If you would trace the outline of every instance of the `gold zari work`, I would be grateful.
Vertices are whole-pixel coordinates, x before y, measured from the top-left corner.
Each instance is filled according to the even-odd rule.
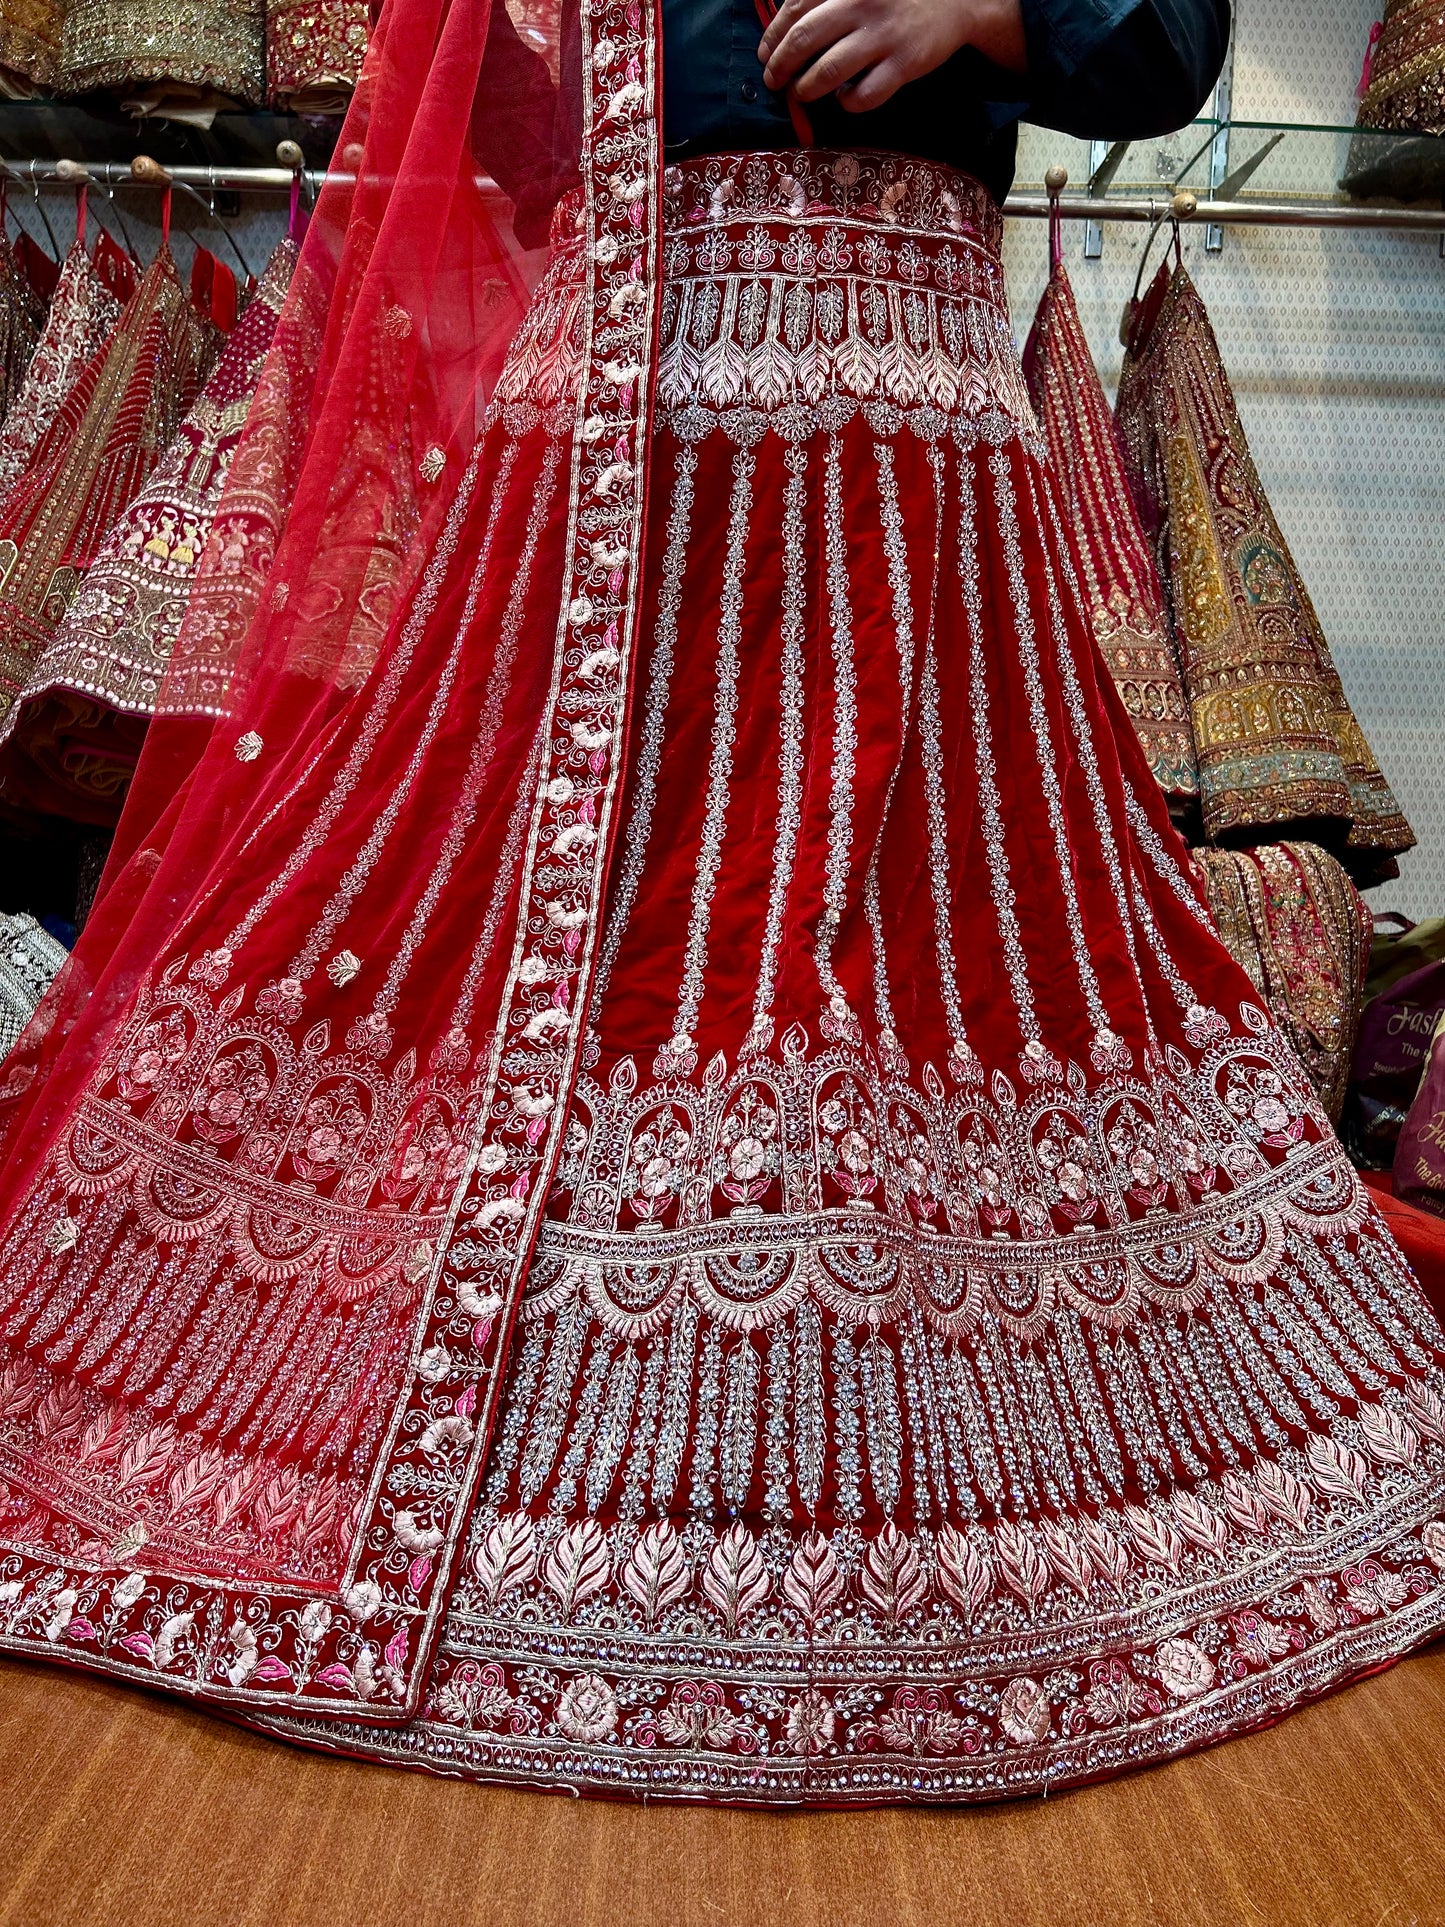
[[[72,0],[65,22],[61,84],[68,93],[107,89],[140,90],[144,104],[173,103],[176,93],[201,100],[216,94],[257,106],[263,98],[265,69],[265,0]]]
[[[58,77],[64,8],[61,0],[4,0],[0,7],[0,94],[20,99],[52,89]]]
[[[1359,880],[1393,875],[1395,853],[1412,847],[1415,839],[1347,701],[1321,628],[1256,471],[1207,312],[1182,266],[1169,278],[1165,270],[1127,320],[1129,339],[1117,410],[1134,488],[1147,522],[1158,529],[1159,568],[1170,598],[1198,762],[1204,836],[1210,841],[1249,840],[1284,825],[1311,826],[1309,833],[1338,847]]]
[[[1358,117],[1361,127],[1445,135],[1445,4],[1440,0],[1399,0],[1399,4],[1387,4],[1380,38],[1374,54],[1370,83],[1362,101]]]
[[[269,0],[267,15],[268,94],[274,104],[294,111],[310,113],[342,111],[358,79],[369,40],[369,12],[367,0]]]

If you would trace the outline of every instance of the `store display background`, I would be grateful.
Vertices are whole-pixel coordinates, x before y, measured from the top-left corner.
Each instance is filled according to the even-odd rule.
[[[1208,307],[1262,480],[1319,613],[1349,698],[1415,830],[1419,846],[1402,859],[1400,879],[1368,893],[1373,908],[1400,908],[1412,917],[1445,913],[1445,263],[1434,235],[1231,227],[1219,255],[1206,254],[1202,228],[1185,232],[1186,263]],[[1355,81],[1380,0],[1236,0],[1235,118],[1347,125],[1355,118]],[[1111,397],[1120,369],[1119,320],[1137,272],[1146,229],[1107,224],[1101,261],[1085,261],[1081,223],[1065,229],[1066,261],[1093,352]],[[1299,134],[1288,137],[1244,191],[1275,196],[1334,194],[1349,139]],[[1004,254],[1016,329],[1025,334],[1048,271],[1043,223],[1008,222]],[[1038,187],[1050,162],[1063,161],[1077,186],[1088,176],[1086,145],[1029,127],[1021,140],[1018,186]],[[1268,136],[1236,130],[1230,165],[1247,159]],[[1114,189],[1151,171],[1154,143],[1145,143],[1143,168],[1126,159]],[[1174,143],[1186,158],[1197,139]]]
[[[1420,839],[1402,861],[1400,879],[1369,893],[1373,906],[1419,916],[1445,913],[1445,265],[1436,235],[1232,227],[1220,254],[1206,254],[1202,227],[1185,231],[1185,258],[1209,308],[1262,479],[1317,607],[1349,697]],[[1381,0],[1236,0],[1235,117],[1347,125],[1353,120],[1360,60]],[[1066,259],[1091,347],[1111,397],[1120,372],[1119,320],[1134,283],[1147,229],[1106,224],[1102,259],[1084,260],[1082,223],[1065,228]],[[1332,195],[1344,165],[1348,136],[1290,135],[1245,190],[1275,196]],[[1047,231],[1040,220],[1007,222],[1004,255],[1017,337],[1026,334],[1047,274]],[[1088,145],[1044,130],[1023,129],[1017,185],[1037,189],[1053,160],[1067,164],[1075,188],[1088,177]],[[228,225],[257,273],[285,228],[285,199],[246,199]],[[235,257],[198,208],[177,195],[175,252],[188,272],[192,234],[234,267]],[[1160,146],[1184,159],[1204,136],[1193,132],[1133,149],[1114,186],[1157,177]],[[155,196],[122,189],[127,223],[146,257],[157,241]],[[29,195],[12,190],[14,215],[44,242]],[[1245,160],[1268,136],[1236,130],[1230,164]],[[45,197],[62,248],[72,232],[63,198]]]

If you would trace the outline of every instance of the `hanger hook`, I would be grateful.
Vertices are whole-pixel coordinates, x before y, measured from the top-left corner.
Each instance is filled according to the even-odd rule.
[[[1069,176],[1067,168],[1057,162],[1046,171],[1045,184],[1049,199],[1049,252],[1051,273],[1056,272],[1062,263],[1062,226],[1060,202],[1063,190],[1068,184]]]
[[[40,164],[37,159],[32,158],[29,164],[31,190],[36,209],[50,242],[53,255],[58,261],[61,257],[61,252],[57,238],[50,223],[41,198],[37,169]]]
[[[115,193],[114,186],[108,177],[101,177],[98,182],[104,192],[111,211],[120,229],[128,253],[132,262],[138,264],[140,258],[132,235],[126,223]]]
[[[1198,196],[1191,190],[1185,189],[1174,193],[1168,208],[1153,222],[1142,251],[1131,303],[1137,304],[1142,290],[1145,269],[1154,241],[1167,222],[1171,225],[1178,264],[1183,265],[1181,232],[1181,222],[1192,220],[1198,209]]]

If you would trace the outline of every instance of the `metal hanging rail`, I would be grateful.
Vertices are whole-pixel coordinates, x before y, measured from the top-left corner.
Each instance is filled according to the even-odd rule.
[[[1057,197],[1060,216],[1071,221],[1156,225],[1170,219],[1211,225],[1317,229],[1346,229],[1445,234],[1445,207],[1377,206],[1331,200],[1214,200],[1186,191],[1114,197],[1086,194]],[[73,189],[87,179],[103,185],[163,185],[168,181],[197,193],[286,193],[298,175],[313,189],[330,180],[349,183],[355,176],[344,170],[312,171],[301,166],[300,150],[284,142],[278,152],[288,164],[273,166],[162,166],[142,155],[132,163],[0,159],[0,166],[12,181],[34,188]],[[1054,197],[1047,192],[1025,191],[1010,193],[1002,211],[1011,218],[1047,218]],[[480,184],[497,191],[486,178]]]
[[[1060,217],[1074,221],[1109,221],[1154,225],[1173,218],[1187,224],[1249,225],[1288,228],[1332,228],[1445,234],[1445,207],[1363,206],[1349,202],[1261,200],[1220,201],[1163,193],[1156,196],[1119,198],[1059,197]],[[1005,215],[1027,218],[1048,218],[1052,198],[1045,192],[1011,193],[1004,204]]]

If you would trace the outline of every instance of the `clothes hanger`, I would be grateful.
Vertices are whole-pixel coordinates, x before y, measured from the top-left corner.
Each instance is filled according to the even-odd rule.
[[[1045,177],[1045,184],[1049,199],[1049,269],[1051,278],[1061,268],[1063,261],[1062,236],[1061,195],[1069,180],[1068,169],[1060,164],[1054,164],[1048,168]]]
[[[227,225],[216,212],[214,201],[208,202],[205,196],[185,182],[175,182],[167,169],[147,155],[137,155],[131,163],[131,175],[134,180],[163,188],[163,245],[169,241],[171,202],[173,191],[177,188],[194,200],[225,237],[247,280],[251,280],[251,269]],[[217,192],[214,182],[214,167],[208,169],[212,196]]]
[[[29,163],[29,180],[36,209],[49,241],[53,257],[58,261],[61,253],[56,235],[50,223],[41,198],[39,184],[36,176],[37,160],[33,159]],[[17,172],[16,165],[8,161],[0,161],[5,181],[24,178]],[[8,211],[8,205],[0,213]]]
[[[1181,223],[1193,218],[1198,208],[1198,197],[1192,190],[1184,189],[1174,193],[1169,206],[1152,225],[1142,250],[1132,295],[1126,303],[1120,325],[1120,342],[1127,348],[1131,347],[1142,305],[1141,300],[1145,271],[1155,239],[1167,223],[1171,227],[1177,272],[1183,270]]]
[[[80,186],[96,185],[105,194],[112,214],[120,229],[127,255],[136,267],[140,267],[140,257],[133,238],[124,220],[112,186],[105,180],[96,181],[84,163],[63,158],[56,162],[55,172],[61,180]],[[97,225],[103,229],[103,224],[97,220]]]

